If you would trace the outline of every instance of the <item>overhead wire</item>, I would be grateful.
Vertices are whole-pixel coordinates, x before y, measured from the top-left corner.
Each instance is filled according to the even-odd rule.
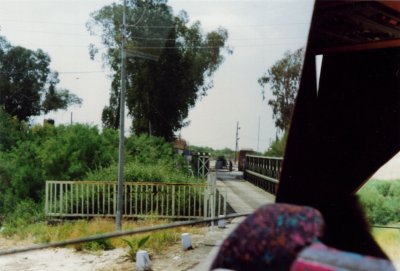
[[[100,73],[107,73],[110,71],[94,70],[92,71],[57,71],[58,74],[83,74]],[[26,71],[24,72],[0,72],[0,74],[11,75],[22,74],[29,73]]]

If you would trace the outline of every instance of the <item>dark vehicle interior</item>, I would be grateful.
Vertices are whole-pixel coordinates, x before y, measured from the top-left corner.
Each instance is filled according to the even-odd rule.
[[[366,255],[375,257],[377,263],[389,259],[371,235],[369,225],[355,194],[369,179],[373,174],[400,150],[400,1],[330,1],[316,0],[303,65],[301,80],[289,131],[276,198],[276,204],[266,205],[249,216],[225,241],[213,266],[239,270],[395,270],[390,264],[378,267],[371,263],[364,267],[354,262],[343,269],[339,265],[345,262],[349,263],[356,258],[366,260]],[[336,251],[332,256],[335,260],[330,268],[326,268],[324,261],[333,250],[316,248],[306,255],[307,246],[313,246],[314,237],[324,244]],[[317,58],[322,58],[322,62],[318,76]],[[313,260],[307,263],[301,257]],[[342,255],[338,251],[347,252]]]
[[[368,255],[385,256],[369,234],[361,212],[356,206],[356,200],[353,195],[369,178],[375,172],[400,150],[400,1],[316,1],[297,100],[289,133],[276,201],[281,202],[313,206],[320,210],[326,221],[326,242],[335,247]],[[323,55],[319,83],[316,74],[316,55]]]

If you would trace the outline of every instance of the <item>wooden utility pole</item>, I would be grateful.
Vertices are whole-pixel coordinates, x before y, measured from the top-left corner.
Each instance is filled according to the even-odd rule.
[[[236,139],[235,154],[235,159],[234,161],[236,165],[238,153],[239,149],[238,150],[239,146],[238,148],[239,137],[239,133],[238,135],[240,127],[239,126],[239,122],[237,122],[236,133]]]
[[[259,152],[259,148],[260,134],[260,115],[258,118],[258,130],[257,145],[257,152]]]

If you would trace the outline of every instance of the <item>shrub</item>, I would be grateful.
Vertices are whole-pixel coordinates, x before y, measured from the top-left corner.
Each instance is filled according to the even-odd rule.
[[[391,223],[396,223],[400,222],[400,202],[398,198],[400,194],[400,180],[386,181],[372,180],[363,187],[358,193],[360,197],[361,202],[365,208],[366,214],[372,225],[373,224],[378,224],[383,225]]]
[[[20,229],[25,228],[29,225],[36,223],[44,219],[43,205],[35,202],[29,199],[18,202],[14,207],[14,211],[6,214],[4,221],[4,227],[5,229],[3,233],[7,235],[11,235]]]
[[[110,250],[115,248],[112,243],[110,239],[99,239],[99,240],[88,242],[83,243],[79,245],[75,245],[75,249],[80,250],[94,251],[105,250]]]
[[[0,107],[0,128],[1,126],[0,133],[0,151],[7,151],[11,150],[15,146],[16,146],[19,141],[26,139],[27,135],[28,128],[26,124],[17,120],[9,115]]]
[[[270,145],[268,149],[264,154],[264,155],[268,156],[279,157],[283,157],[284,155],[288,134],[286,131],[285,134],[280,139],[278,138]]]
[[[168,183],[177,182],[192,182],[199,181],[199,179],[192,177],[188,176],[179,169],[165,163],[161,161],[156,164],[145,164],[133,161],[126,164],[124,168],[124,180],[132,182],[170,182]],[[116,181],[117,178],[118,166],[115,164],[109,167],[89,172],[86,176],[86,180],[97,181]]]
[[[135,161],[144,164],[159,164],[160,162],[167,163],[174,163],[178,158],[177,153],[176,155],[171,144],[166,142],[163,138],[145,135],[144,134],[137,137],[133,136],[128,138],[126,141],[126,150],[127,154],[134,158]]]
[[[116,151],[118,144],[117,134],[109,130],[106,131],[104,136],[98,132],[97,127],[86,125],[76,124],[69,126],[61,126],[57,127],[55,136],[47,138],[43,143],[39,155],[42,165],[46,170],[46,177],[52,179],[68,180],[81,179],[90,170],[109,165],[117,160]]]

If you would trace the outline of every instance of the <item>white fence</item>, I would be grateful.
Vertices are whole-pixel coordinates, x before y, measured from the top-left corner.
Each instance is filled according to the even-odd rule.
[[[124,182],[123,213],[123,217],[144,217],[149,216],[163,218],[189,219],[193,218],[214,217],[220,215],[225,215],[227,206],[226,197],[226,190],[215,185],[215,182],[207,184],[190,184],[188,183],[182,184],[152,183]],[[72,181],[46,181],[45,212],[47,216],[56,217],[112,217],[116,215],[117,199],[117,186],[116,182]]]

